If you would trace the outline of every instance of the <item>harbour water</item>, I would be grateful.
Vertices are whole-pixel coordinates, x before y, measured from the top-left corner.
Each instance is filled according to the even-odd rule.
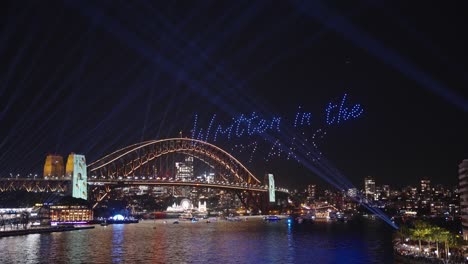
[[[115,224],[107,226],[97,226],[93,229],[47,234],[34,234],[22,236],[0,238],[0,263],[257,263],[394,263],[392,244],[392,228],[387,224],[378,220],[355,220],[347,222],[308,222],[288,224],[286,219],[267,223],[260,218],[251,218],[246,221],[213,221],[209,223],[201,220],[193,223],[189,221],[174,225],[171,220],[143,221],[137,224]]]

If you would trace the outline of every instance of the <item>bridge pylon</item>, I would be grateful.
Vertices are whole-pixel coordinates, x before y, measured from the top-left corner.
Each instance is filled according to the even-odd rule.
[[[88,198],[88,194],[87,190],[88,186],[87,173],[86,160],[84,155],[76,154],[71,152],[68,157],[66,165],[66,176],[71,178],[69,193],[75,198],[79,198],[87,200]]]

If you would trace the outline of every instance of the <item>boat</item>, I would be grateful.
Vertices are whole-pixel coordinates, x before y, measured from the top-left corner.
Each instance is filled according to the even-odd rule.
[[[107,226],[108,224],[107,220],[105,220],[101,222],[100,225],[103,226]]]
[[[179,220],[182,221],[193,221],[194,219],[196,220],[195,216],[194,218],[191,212],[187,211],[185,212],[179,216]]]
[[[269,216],[264,216],[263,220],[265,221],[272,222],[278,221],[282,219],[281,218],[275,215],[267,215]]]
[[[139,223],[139,220],[137,219],[127,219],[123,220],[109,220],[108,219],[107,224],[124,224]]]
[[[233,217],[235,216],[229,216],[225,218],[227,219],[225,220],[229,221],[238,222],[236,221],[241,221],[241,218],[237,216]]]

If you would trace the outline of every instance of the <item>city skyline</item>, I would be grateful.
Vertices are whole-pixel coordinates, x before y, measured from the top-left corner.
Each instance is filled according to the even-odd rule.
[[[278,185],[292,187],[312,183],[323,185],[331,176],[362,188],[364,176],[372,176],[378,184],[399,185],[417,185],[420,179],[429,178],[432,183],[453,186],[458,184],[458,164],[468,157],[467,80],[462,74],[468,68],[464,58],[466,42],[460,37],[465,19],[459,7],[425,7],[425,12],[418,12],[419,6],[402,2],[381,6],[361,1],[354,6],[293,1],[271,4],[264,2],[141,3],[114,5],[107,3],[56,1],[44,6],[33,1],[21,3],[6,1],[2,10],[0,51],[3,61],[1,79],[0,177],[7,177],[10,172],[23,174],[41,172],[47,153],[55,153],[65,156],[72,152],[85,155],[88,161],[93,161],[120,148],[146,140],[192,136],[220,146],[260,176],[273,172]],[[338,176],[319,173],[337,170],[346,180]]]

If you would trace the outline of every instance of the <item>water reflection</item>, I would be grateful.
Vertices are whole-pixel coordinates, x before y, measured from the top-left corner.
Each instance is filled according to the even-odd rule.
[[[120,263],[124,260],[125,252],[124,247],[125,245],[124,240],[125,236],[124,229],[124,224],[115,224],[111,226],[112,231],[111,250],[111,254],[112,262],[115,263]]]
[[[153,263],[320,263],[393,263],[391,240],[391,230],[383,223],[293,223],[289,224],[285,221],[266,223],[259,219],[245,222],[189,223],[182,223],[178,225],[150,221],[137,224],[117,224],[104,227],[97,225],[95,229],[58,233],[0,238],[0,263]]]
[[[288,247],[287,262],[290,263],[295,263],[295,259],[294,257],[296,254],[295,249],[296,247],[293,235],[293,224],[292,219],[288,219],[287,221],[287,225],[288,235],[287,234]]]

